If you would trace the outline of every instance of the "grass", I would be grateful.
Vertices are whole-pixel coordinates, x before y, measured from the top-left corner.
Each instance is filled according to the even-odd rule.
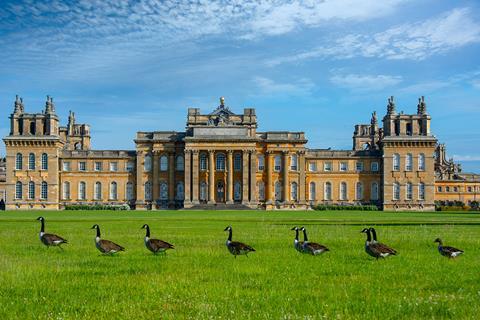
[[[36,219],[40,212],[4,212],[0,214],[0,318],[5,319],[160,319],[208,318],[223,319],[356,319],[360,318],[431,319],[473,319],[480,313],[480,258],[480,214],[444,213],[328,212],[197,212],[185,211],[135,212],[66,211],[41,213],[46,219],[46,231],[58,234],[70,240],[63,250],[43,247],[38,238],[40,224]],[[365,236],[359,232],[366,226],[377,226],[380,240],[399,250],[399,256],[377,261],[366,254],[363,247]],[[293,248],[294,232],[289,230],[294,225],[307,226],[310,240],[327,245],[332,251],[316,257],[299,254]],[[165,257],[151,255],[143,245],[144,230],[139,229],[145,223],[151,224],[152,236],[174,243],[177,247]],[[95,222],[102,226],[102,236],[126,247],[126,252],[113,256],[100,256],[94,245],[94,230],[89,230]],[[222,230],[228,225],[233,225],[233,238],[253,246],[257,252],[234,259],[225,248],[226,233]],[[432,240],[440,236],[444,242],[465,250],[465,254],[454,261],[440,256]]]

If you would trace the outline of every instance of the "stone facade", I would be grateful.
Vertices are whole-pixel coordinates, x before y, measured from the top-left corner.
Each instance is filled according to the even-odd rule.
[[[386,210],[434,210],[434,201],[438,198],[471,197],[476,198],[476,192],[480,191],[480,179],[477,175],[460,176],[458,166],[445,160],[445,149],[430,131],[430,118],[423,96],[419,101],[416,114],[397,113],[393,96],[388,100],[387,111],[381,127],[374,111],[369,124],[355,125],[352,150],[310,149],[306,147],[307,140],[303,132],[257,132],[257,117],[254,108],[245,108],[240,115],[232,112],[223,99],[212,113],[204,113],[195,108],[188,109],[186,129],[182,132],[170,131],[138,132],[134,141],[136,150],[91,150],[90,127],[85,124],[77,124],[74,113],[70,112],[67,127],[60,126],[53,99],[48,96],[43,113],[26,113],[22,99],[17,97],[10,117],[11,123],[10,134],[4,138],[6,149],[4,178],[0,177],[0,195],[5,200],[7,209],[60,209],[72,204],[127,204],[136,209],[196,208],[213,208],[306,209],[318,204],[374,204]],[[452,194],[441,191],[448,185],[459,187],[463,190]]]

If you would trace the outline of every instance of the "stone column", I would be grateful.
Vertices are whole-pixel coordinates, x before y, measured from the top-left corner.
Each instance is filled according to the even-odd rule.
[[[249,190],[248,186],[249,178],[249,150],[243,150],[242,155],[243,168],[242,177],[242,204],[248,204],[249,199]]]
[[[227,159],[228,163],[227,174],[227,195],[226,199],[227,199],[226,203],[229,204],[233,204],[233,150],[227,150]]]
[[[192,173],[192,203],[195,204],[199,204],[199,150],[193,150]]]
[[[265,192],[266,192],[265,196],[266,202],[267,204],[271,204],[273,201],[272,193],[273,195],[274,186],[272,185],[273,165],[272,161],[273,159],[273,152],[269,150],[267,150],[266,155],[266,159],[265,164],[267,168],[267,183],[265,187]]]
[[[252,150],[250,153],[250,203],[256,205],[258,201],[257,200],[257,190],[256,186],[257,182],[256,180],[257,164],[257,157],[256,150]]]
[[[184,186],[184,206],[186,205],[190,205],[191,203],[191,157],[192,151],[187,149],[185,150],[184,161],[184,181],[185,179]]]
[[[142,151],[137,151],[136,158],[136,196],[135,194],[136,202],[136,208],[139,209],[145,209],[144,206],[145,202],[144,195],[144,186],[143,179],[144,169],[143,171],[144,152]]]
[[[169,157],[168,166],[168,198],[171,205],[173,205],[175,201],[175,154],[174,152],[170,152],[168,156]]]
[[[213,150],[209,150],[209,192],[208,199],[209,199],[208,203],[210,204],[214,204],[215,202],[215,161],[214,157],[215,151]]]
[[[283,168],[283,199],[284,203],[288,203],[289,201],[289,183],[288,174],[289,170],[288,165],[288,160],[289,152],[285,150],[284,152],[283,150],[283,164],[282,162]]]
[[[152,176],[152,208],[155,208],[156,206],[157,201],[159,197],[159,155],[157,151],[153,151],[152,162],[152,171],[153,169]]]
[[[306,204],[306,174],[305,151],[303,150],[299,152],[298,156],[299,166],[299,195],[298,193],[299,199],[299,203],[302,205]]]

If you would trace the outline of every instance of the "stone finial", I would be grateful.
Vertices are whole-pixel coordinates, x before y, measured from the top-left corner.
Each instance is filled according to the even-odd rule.
[[[396,108],[394,100],[394,96],[390,96],[392,97],[388,98],[387,113],[387,114],[391,115],[392,114],[396,114]]]
[[[371,121],[371,125],[374,126],[378,125],[378,123],[377,114],[375,110],[372,114]]]
[[[45,114],[55,114],[55,107],[53,102],[53,98],[48,95],[47,96],[47,97],[45,109]]]
[[[18,95],[17,94],[15,100],[14,105],[14,109],[13,113],[15,114],[19,114],[23,112],[23,109],[22,102]]]
[[[220,97],[220,106],[222,106],[222,108],[225,104],[225,99],[222,95],[222,97]]]
[[[426,114],[427,113],[425,100],[424,96],[420,96],[422,97],[417,100],[419,101],[417,107],[417,114],[422,115]]]

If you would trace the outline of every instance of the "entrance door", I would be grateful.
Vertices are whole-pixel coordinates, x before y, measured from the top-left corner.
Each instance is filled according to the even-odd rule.
[[[217,197],[216,201],[217,203],[221,203],[225,202],[225,186],[223,181],[218,181],[217,184]]]

